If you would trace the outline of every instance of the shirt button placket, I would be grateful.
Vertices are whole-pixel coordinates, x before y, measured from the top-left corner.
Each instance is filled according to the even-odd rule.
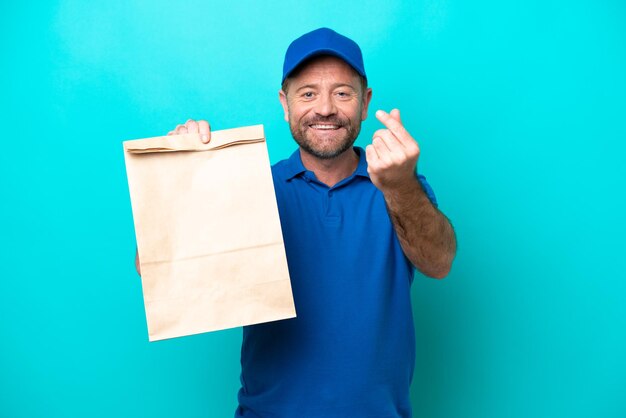
[[[336,198],[337,197],[333,198],[335,196],[335,192],[332,189],[327,192],[327,207],[326,216],[329,218],[337,218],[339,217],[339,213],[337,205]]]

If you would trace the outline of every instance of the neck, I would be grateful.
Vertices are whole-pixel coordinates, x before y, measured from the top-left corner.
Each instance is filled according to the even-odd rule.
[[[332,187],[342,180],[350,176],[356,169],[358,165],[359,157],[351,146],[350,148],[334,158],[330,159],[320,159],[308,153],[300,147],[300,154],[303,165],[306,169],[313,172],[318,180],[330,187]]]

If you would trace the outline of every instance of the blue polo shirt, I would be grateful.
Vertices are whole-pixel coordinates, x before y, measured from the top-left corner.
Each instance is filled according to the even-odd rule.
[[[414,367],[415,341],[410,296],[414,268],[404,255],[390,220],[382,193],[373,185],[368,175],[364,149],[354,148],[359,156],[358,166],[352,175],[332,187],[319,182],[313,173],[304,167],[298,149],[290,158],[273,165],[272,171],[296,310],[297,318],[244,327],[241,358],[242,368],[237,417],[306,418],[391,418],[411,416],[409,389]],[[424,190],[436,206],[435,196],[423,176],[418,176]]]

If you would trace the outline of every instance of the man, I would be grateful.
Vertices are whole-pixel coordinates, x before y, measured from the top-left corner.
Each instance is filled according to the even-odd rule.
[[[242,370],[236,417],[306,418],[311,417],[411,417],[409,390],[413,372],[415,347],[410,291],[415,267],[428,276],[442,278],[449,273],[456,248],[454,231],[447,219],[438,209],[434,195],[423,177],[415,174],[420,148],[404,127],[397,108],[389,112],[377,111],[376,116],[385,127],[375,132],[371,143],[365,150],[352,146],[367,115],[372,92],[368,86],[360,48],[351,40],[329,29],[321,28],[296,39],[287,49],[279,98],[292,134],[300,148],[289,158],[274,165],[272,171],[298,318],[245,327],[241,354]],[[208,122],[188,120],[169,134],[200,133],[204,142],[211,140]]]

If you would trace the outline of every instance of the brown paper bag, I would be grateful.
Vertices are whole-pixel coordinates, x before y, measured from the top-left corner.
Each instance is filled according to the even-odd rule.
[[[158,137],[124,142],[125,159],[137,242],[141,265],[143,291],[149,337],[151,341],[294,317],[295,312],[276,200],[262,125],[211,132],[210,144],[203,144],[197,134]]]

